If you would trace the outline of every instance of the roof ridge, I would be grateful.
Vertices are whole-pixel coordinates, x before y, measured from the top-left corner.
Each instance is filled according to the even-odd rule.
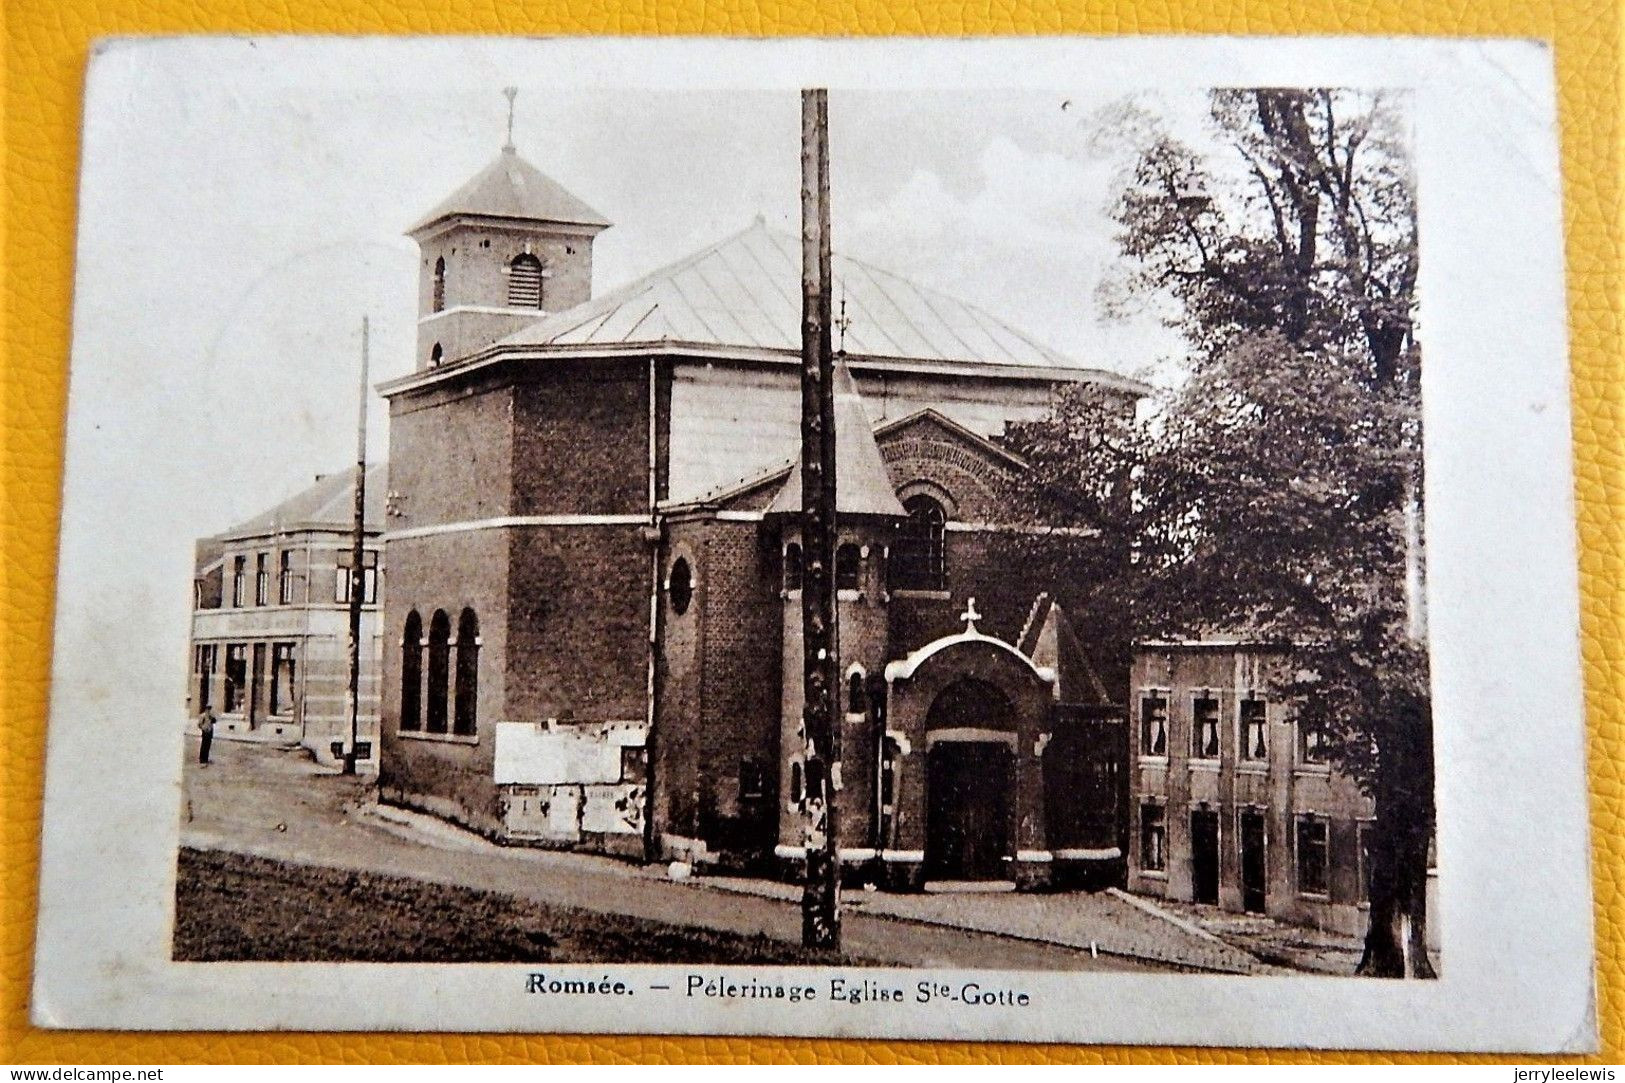
[[[238,521],[208,537],[213,538],[250,537],[313,524],[343,524],[351,521],[353,513],[345,510],[346,505],[353,505],[355,467],[351,465],[339,470],[321,474],[313,481],[256,514]],[[387,504],[388,459],[367,462],[367,506],[364,510],[364,520],[368,528],[381,527]]]
[[[1016,641],[1017,646],[1030,656],[1032,648],[1027,645],[1029,635],[1034,631],[1034,623],[1038,618],[1040,610],[1050,598],[1049,591],[1041,591],[1035,598],[1029,610],[1028,616]]]
[[[657,283],[693,266],[733,242],[762,227],[756,222],[744,229],[732,233],[675,261],[656,268],[599,296],[591,298],[571,308],[546,315],[498,341],[499,345],[555,321],[563,322],[567,317],[573,317],[576,322],[560,327],[555,334],[563,334],[575,329],[593,317],[636,298]]]
[[[982,435],[932,405],[926,405],[893,419],[882,419],[876,426],[877,439],[882,434],[887,435],[917,421],[933,420],[957,436],[971,441],[994,455],[1024,469],[1029,465],[1025,458],[1010,450],[990,437]]]
[[[541,315],[482,350],[484,354],[515,348],[569,348],[611,344],[678,344],[791,352],[799,350],[799,297],[793,289],[800,260],[800,237],[760,219],[564,311]],[[846,254],[833,253],[834,272],[842,298],[855,306],[848,314],[846,346],[854,360],[887,358],[1051,370],[1078,379],[1128,380],[1109,369],[1091,367],[975,304],[940,288],[917,283],[901,273]],[[639,303],[649,297],[665,298],[663,326],[637,325],[648,314]]]
[[[994,315],[979,305],[938,288],[921,283],[898,272],[838,251],[832,251],[832,262],[845,262],[865,271],[900,283],[922,294],[950,302],[980,316],[1019,338],[1039,352],[1073,368],[1072,358]],[[794,238],[794,235],[762,225],[766,231]]]

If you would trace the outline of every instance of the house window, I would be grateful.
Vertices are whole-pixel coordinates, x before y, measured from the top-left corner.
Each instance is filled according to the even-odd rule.
[[[1239,706],[1241,749],[1241,758],[1245,760],[1264,761],[1268,759],[1267,727],[1267,702],[1261,699],[1242,699]]]
[[[406,618],[401,645],[401,702],[399,727],[401,731],[419,731],[422,727],[422,698],[423,632],[421,618],[416,610],[412,610]]]
[[[1141,699],[1140,754],[1144,756],[1167,756],[1167,735],[1168,701],[1163,695],[1147,695]]]
[[[460,615],[455,656],[456,681],[452,731],[457,735],[472,736],[477,733],[477,704],[479,629],[477,617],[472,609],[465,608]]]
[[[265,606],[269,604],[270,590],[269,553],[258,553],[256,557],[256,568],[255,601],[256,606]]]
[[[197,705],[200,711],[211,706],[213,681],[218,664],[218,646],[214,644],[199,644],[196,649],[196,672],[198,683]]]
[[[1296,852],[1298,892],[1303,895],[1318,896],[1327,896],[1329,870],[1328,823],[1325,818],[1313,816],[1300,816],[1296,823]]]
[[[245,644],[228,644],[226,652],[224,696],[222,709],[226,713],[235,713],[241,710],[243,702],[243,692],[247,682],[247,653]]]
[[[624,784],[644,784],[647,780],[647,749],[643,747],[622,745],[620,751],[620,781]]]
[[[1193,701],[1193,716],[1191,756],[1197,759],[1217,759],[1220,753],[1219,736],[1219,701],[1216,697],[1198,696]]]
[[[335,578],[335,602],[348,605],[351,595],[351,572],[353,565],[353,553],[346,551],[338,554]],[[363,590],[362,601],[364,605],[377,604],[377,575],[378,555],[376,551],[368,551],[363,553]]]
[[[1144,871],[1160,872],[1166,870],[1166,837],[1165,808],[1161,805],[1146,803],[1141,806],[1141,821],[1140,840],[1141,866]]]
[[[242,608],[245,602],[246,556],[236,556],[233,562],[232,608]]]
[[[784,588],[787,592],[802,590],[803,574],[802,549],[798,544],[792,543],[784,549]]]
[[[291,550],[281,550],[278,557],[279,564],[278,571],[278,599],[280,605],[289,605],[295,603],[295,580],[293,571]]]
[[[836,574],[836,586],[838,590],[856,591],[860,589],[861,555],[860,548],[854,544],[844,544],[837,549],[835,566]]]
[[[764,765],[758,760],[747,757],[740,761],[738,780],[738,797],[741,802],[753,802],[765,800],[768,795],[768,774]]]
[[[450,623],[448,615],[442,610],[438,610],[432,616],[428,640],[428,669],[426,715],[426,730],[430,733],[445,734],[448,728],[448,698],[450,675]]]
[[[439,312],[445,309],[446,263],[444,257],[438,257],[435,263],[433,273],[431,312]]]
[[[673,611],[680,616],[686,613],[692,600],[693,592],[693,580],[691,568],[686,558],[680,557],[672,565],[667,581],[668,593]]]
[[[852,715],[862,715],[867,713],[868,707],[868,700],[866,684],[864,674],[861,669],[854,669],[847,677],[847,714]]]
[[[1318,726],[1300,720],[1298,726],[1298,743],[1299,763],[1307,765],[1321,765],[1327,762],[1324,731]]]
[[[941,590],[946,587],[945,544],[946,513],[942,505],[928,495],[917,494],[902,502],[909,518],[900,526],[898,541],[892,552],[893,568],[888,578],[890,583],[898,589]]]
[[[539,309],[543,308],[543,284],[544,274],[542,264],[533,254],[525,253],[514,258],[509,267],[508,306],[514,308]]]
[[[294,643],[275,643],[272,648],[269,712],[272,716],[292,713],[295,672]]]

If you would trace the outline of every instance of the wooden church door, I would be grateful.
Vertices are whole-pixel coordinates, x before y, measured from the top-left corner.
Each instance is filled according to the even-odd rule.
[[[1013,783],[1013,765],[1010,749],[1002,743],[975,741],[946,741],[933,745],[928,755],[928,798],[926,876],[928,880],[1003,880],[1009,875],[1007,866],[1010,856],[1010,796]]]

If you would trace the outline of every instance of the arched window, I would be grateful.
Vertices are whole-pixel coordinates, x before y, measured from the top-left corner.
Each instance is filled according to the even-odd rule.
[[[455,657],[455,696],[453,718],[453,733],[472,737],[477,731],[477,708],[479,629],[477,617],[472,609],[464,608],[459,619]]]
[[[543,300],[543,268],[541,262],[534,256],[528,253],[522,253],[511,261],[509,272],[508,306],[514,308],[541,309]]]
[[[838,590],[860,590],[861,553],[859,546],[852,544],[843,544],[837,549],[835,566],[836,572],[836,586]]]
[[[799,544],[791,543],[785,548],[783,561],[784,565],[784,590],[789,591],[796,591],[802,589],[803,576],[802,550]]]
[[[683,615],[689,607],[693,593],[693,578],[690,566],[686,558],[680,556],[672,565],[668,579],[668,592],[673,611],[678,615]]]
[[[942,590],[946,587],[945,536],[946,514],[941,504],[927,494],[916,494],[902,502],[909,518],[901,525],[897,542],[892,552],[894,562],[890,582],[897,589]]]
[[[401,674],[400,731],[419,731],[422,727],[422,622],[417,610],[412,610],[406,619],[401,646]]]
[[[442,363],[444,356],[444,351],[442,345],[436,341],[432,348],[429,360],[431,367],[438,366]]]
[[[849,674],[847,680],[847,714],[852,715],[859,715],[866,714],[868,709],[868,699],[865,679],[863,671],[855,668]]]
[[[448,727],[448,697],[450,670],[450,636],[451,630],[449,618],[443,610],[436,610],[431,620],[428,641],[428,666],[426,720],[426,732],[444,734]]]
[[[435,263],[433,275],[431,308],[431,312],[439,312],[444,310],[445,306],[446,265],[444,257],[438,257]]]

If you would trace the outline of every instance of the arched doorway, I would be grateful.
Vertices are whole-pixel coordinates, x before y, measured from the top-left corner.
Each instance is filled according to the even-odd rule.
[[[967,677],[949,685],[936,697],[927,715],[927,816],[925,872],[926,880],[1008,880],[1015,854],[1014,807],[1014,758],[1016,739],[1014,716],[1009,700],[993,684]]]

